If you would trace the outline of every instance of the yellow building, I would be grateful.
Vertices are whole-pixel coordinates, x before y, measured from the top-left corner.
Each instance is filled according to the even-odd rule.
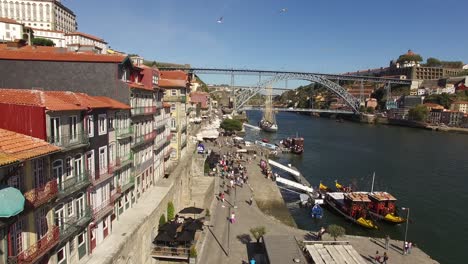
[[[179,160],[185,152],[185,149],[187,145],[187,113],[188,109],[187,107],[189,90],[188,77],[186,73],[182,71],[163,71],[160,73],[159,86],[165,90],[163,99],[165,103],[170,104],[171,116],[170,123],[171,139],[171,143],[172,150],[170,154],[170,159],[175,162]]]
[[[58,195],[57,181],[51,174],[50,155],[61,149],[42,140],[0,128],[0,186],[9,186],[0,189],[1,203],[7,203],[0,206],[0,253],[0,263],[37,263],[41,261],[47,262],[51,255],[51,251],[59,242],[59,229],[54,220],[54,211],[52,202]]]

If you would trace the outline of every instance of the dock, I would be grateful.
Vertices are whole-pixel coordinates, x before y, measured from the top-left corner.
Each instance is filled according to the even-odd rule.
[[[297,168],[285,166],[279,163],[269,159],[268,161],[270,165],[271,165],[278,168],[283,170],[291,174],[297,182],[305,186],[310,187],[312,186],[305,177],[301,174]]]
[[[261,130],[261,128],[257,126],[251,125],[247,123],[242,124],[246,127],[256,130]]]

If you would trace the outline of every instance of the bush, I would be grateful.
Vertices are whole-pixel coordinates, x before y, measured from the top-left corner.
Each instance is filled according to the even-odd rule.
[[[165,224],[166,223],[166,219],[164,214],[163,213],[160,217],[159,222],[159,226],[161,226]]]
[[[190,252],[189,254],[191,258],[196,258],[197,256],[197,251],[195,247],[195,245],[192,245],[190,248]]]
[[[211,170],[211,168],[210,168],[208,160],[206,160],[204,164],[204,172],[205,174],[209,174]]]
[[[373,114],[375,110],[374,109],[373,107],[367,107],[366,110],[367,113]]]
[[[210,215],[210,211],[207,207],[207,209],[205,209],[206,214],[205,214],[208,218]]]
[[[33,38],[32,40],[32,44],[38,46],[55,46],[55,43],[51,40],[43,38]]]
[[[170,221],[174,219],[175,215],[175,210],[174,206],[172,202],[168,202],[167,207],[167,217],[168,221]]]
[[[226,131],[241,131],[242,129],[242,122],[238,120],[232,119],[226,119],[221,123],[220,127]]]
[[[345,235],[345,229],[343,227],[336,225],[331,225],[329,226],[328,227],[327,232],[333,237],[336,242],[336,237],[340,237]]]
[[[263,226],[257,226],[259,227],[252,228],[251,227],[250,232],[257,241],[258,244],[261,237],[262,238],[266,233],[266,228]]]
[[[427,107],[423,105],[418,105],[410,109],[408,115],[409,115],[409,119],[415,121],[420,121],[425,122],[429,113],[429,111]]]

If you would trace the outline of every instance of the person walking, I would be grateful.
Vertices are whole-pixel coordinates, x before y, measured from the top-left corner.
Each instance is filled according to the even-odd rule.
[[[387,252],[384,252],[383,258],[383,262],[381,263],[386,264],[387,264],[387,262],[389,258],[387,254]]]
[[[408,252],[406,253],[411,254],[413,244],[411,243],[413,242],[409,242],[408,245],[408,251],[407,249]]]
[[[405,256],[408,252],[408,243],[409,242],[405,241],[404,246],[404,254]]]
[[[232,212],[230,218],[231,224],[234,224],[236,220],[235,219],[235,214],[236,213]]]
[[[387,234],[385,238],[385,248],[388,252],[389,249],[389,246],[390,238],[388,234]]]
[[[374,259],[374,263],[379,263],[380,264],[381,262],[381,256],[379,255],[379,251],[376,251]]]
[[[249,205],[252,206],[253,202],[253,195],[251,195],[249,201]]]

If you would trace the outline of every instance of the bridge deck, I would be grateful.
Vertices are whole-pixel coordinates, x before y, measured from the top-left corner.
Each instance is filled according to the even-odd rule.
[[[345,110],[323,109],[318,109],[300,108],[273,108],[274,111],[283,112],[308,112],[323,113],[350,114],[354,114],[354,112],[349,110]],[[264,109],[261,107],[257,107],[245,106],[240,110],[260,110]]]

